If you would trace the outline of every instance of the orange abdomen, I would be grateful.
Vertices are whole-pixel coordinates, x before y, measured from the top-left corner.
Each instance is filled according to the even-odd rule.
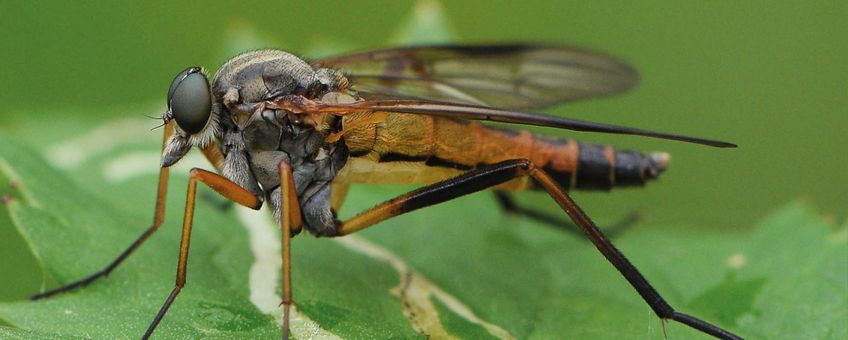
[[[379,113],[385,116],[379,122],[366,124],[353,129],[343,136],[351,157],[339,175],[349,182],[380,183],[430,183],[452,177],[481,165],[492,164],[511,159],[527,159],[551,174],[563,186],[590,189],[608,189],[615,185],[639,185],[644,183],[645,179],[652,178],[664,169],[667,156],[662,153],[646,155],[633,151],[615,151],[612,147],[580,143],[572,139],[541,137],[528,132],[487,126],[474,122],[431,116],[394,113]],[[534,187],[527,177],[508,182],[499,188],[518,190]],[[352,115],[343,117],[342,125],[352,124],[363,117]]]

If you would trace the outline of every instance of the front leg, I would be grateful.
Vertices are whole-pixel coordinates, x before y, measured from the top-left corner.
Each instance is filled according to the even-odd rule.
[[[178,262],[175,286],[149,326],[142,339],[148,339],[155,330],[185,284],[186,280],[187,263],[195,205],[197,181],[203,183],[225,197],[241,205],[257,210],[261,208],[262,202],[259,198],[237,184],[222,176],[202,169],[195,168],[191,169],[187,192]]]
[[[169,174],[169,168],[166,166],[162,166],[159,171],[159,175],[153,221],[151,225],[131,244],[105,267],[98,271],[84,278],[66,284],[60,287],[39,293],[31,297],[32,300],[36,300],[50,297],[56,294],[67,292],[82,287],[86,286],[99,279],[107,276],[137,249],[152,235],[158,230],[164,221],[165,213],[165,204]],[[163,152],[173,133],[173,122],[168,120],[163,127]]]

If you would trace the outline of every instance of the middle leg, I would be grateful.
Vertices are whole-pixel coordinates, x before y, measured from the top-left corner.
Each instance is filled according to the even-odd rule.
[[[292,233],[298,231],[302,228],[302,219],[300,205],[296,192],[293,174],[291,165],[286,161],[282,161],[279,165],[280,187],[281,202],[280,207],[281,246],[282,266],[282,280],[283,294],[282,298],[283,314],[282,339],[286,340],[289,339],[290,308],[293,303],[292,297],[291,278],[291,241]]]

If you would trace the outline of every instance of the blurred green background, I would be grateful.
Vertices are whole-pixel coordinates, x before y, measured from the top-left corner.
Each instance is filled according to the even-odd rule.
[[[544,130],[549,133],[644,150],[664,150],[673,154],[672,166],[661,180],[643,189],[574,195],[592,216],[622,216],[636,209],[646,214],[646,224],[679,228],[694,227],[726,229],[729,237],[746,230],[768,212],[802,196],[839,222],[848,214],[846,131],[848,127],[848,44],[844,21],[848,5],[837,1],[777,2],[773,1],[715,2],[647,1],[609,4],[581,1],[514,2],[510,1],[446,1],[442,5],[448,25],[457,42],[501,42],[522,41],[568,44],[605,51],[629,61],[639,69],[643,83],[620,97],[576,103],[547,111],[597,121],[728,140],[740,144],[737,150],[724,150],[650,139]],[[297,53],[366,49],[386,46],[397,40],[397,30],[409,17],[416,1],[396,1],[379,3],[257,1],[249,5],[224,1],[193,4],[161,1],[96,3],[48,1],[36,2],[1,2],[0,9],[4,14],[1,24],[0,131],[47,153],[46,147],[75,135],[78,128],[118,118],[111,115],[134,107],[133,118],[159,114],[163,109],[166,90],[173,76],[188,65],[202,65],[214,70],[228,58],[227,36],[234,28],[249,27],[273,46]],[[5,278],[0,285],[0,300],[18,300],[39,289],[40,271],[4,214],[0,223],[0,270]],[[536,200],[541,196],[529,193],[521,199]],[[104,191],[105,183],[85,183]],[[149,139],[156,141],[160,132],[149,132]],[[258,47],[246,40],[244,48]],[[7,190],[8,183],[0,183],[0,190]]]

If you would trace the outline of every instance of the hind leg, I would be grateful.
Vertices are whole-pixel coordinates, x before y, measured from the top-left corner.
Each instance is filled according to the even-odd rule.
[[[580,228],[568,220],[563,218],[534,208],[521,205],[516,201],[510,192],[495,189],[494,193],[496,200],[500,206],[506,213],[525,217],[542,223],[552,227],[575,235],[582,236],[583,232]],[[610,225],[604,228],[605,233],[608,237],[613,238],[622,233],[640,221],[643,215],[638,211],[634,210]]]

